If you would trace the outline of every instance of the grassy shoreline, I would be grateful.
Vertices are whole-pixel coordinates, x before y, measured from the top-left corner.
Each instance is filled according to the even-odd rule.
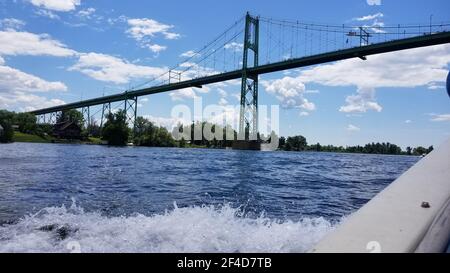
[[[53,143],[74,144],[80,144],[97,145],[101,145],[103,141],[99,138],[89,137],[88,140],[70,140],[58,139],[50,136],[42,137],[37,135],[31,134],[27,134],[15,131],[13,137],[13,142],[26,143]]]
[[[40,136],[31,134],[27,134],[19,132],[14,132],[13,139],[12,137],[13,142],[20,142],[39,143],[51,143],[51,139],[49,138],[44,138]]]

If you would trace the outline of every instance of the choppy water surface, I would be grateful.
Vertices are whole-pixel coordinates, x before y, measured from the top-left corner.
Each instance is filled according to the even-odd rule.
[[[0,146],[0,252],[70,252],[74,244],[84,252],[306,252],[345,217],[363,205],[417,161],[418,157],[324,153],[266,152],[197,149],[155,148],[115,148],[102,146],[16,143]]]

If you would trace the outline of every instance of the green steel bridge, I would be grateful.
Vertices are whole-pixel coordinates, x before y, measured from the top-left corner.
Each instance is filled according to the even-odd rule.
[[[38,117],[39,122],[56,122],[57,113],[73,109],[80,109],[89,124],[92,114],[91,107],[100,106],[101,116],[101,124],[112,108],[111,104],[119,102],[118,106],[126,111],[129,120],[134,122],[137,114],[138,97],[187,88],[201,88],[205,85],[240,79],[241,85],[239,132],[243,132],[247,127],[251,135],[257,133],[258,109],[258,77],[263,74],[353,58],[365,59],[371,55],[416,48],[450,43],[450,23],[422,25],[365,26],[319,24],[259,17],[254,17],[247,13],[246,15],[201,49],[193,53],[183,62],[173,67],[166,72],[140,85],[118,94],[100,97],[37,110],[30,112]]]

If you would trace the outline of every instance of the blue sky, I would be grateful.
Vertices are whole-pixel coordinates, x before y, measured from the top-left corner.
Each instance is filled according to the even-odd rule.
[[[200,48],[249,11],[253,14],[272,18],[336,24],[429,24],[431,14],[433,22],[449,22],[450,2],[445,0],[418,1],[380,0],[317,1],[221,1],[157,1],[57,0],[0,0],[0,108],[23,111],[121,92],[130,87],[141,83],[184,60],[181,55]],[[260,78],[260,104],[280,106],[280,133],[284,136],[302,134],[311,143],[342,145],[364,144],[368,142],[386,141],[403,146],[437,145],[450,137],[450,99],[443,87],[450,62],[450,45],[445,45],[368,57],[368,61],[352,60],[265,75]],[[176,122],[171,116],[172,106],[182,103],[192,107],[193,96],[202,97],[204,104],[223,104],[236,105],[240,86],[234,82],[221,86],[214,85],[201,90],[194,89],[148,96],[140,99],[138,112],[165,126]]]

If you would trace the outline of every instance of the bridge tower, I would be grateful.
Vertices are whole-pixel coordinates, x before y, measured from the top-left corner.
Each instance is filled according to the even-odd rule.
[[[84,126],[86,126],[87,132],[89,136],[90,132],[91,119],[90,110],[90,106],[86,106],[88,107],[82,107],[82,114],[84,122]]]
[[[137,113],[138,101],[138,97],[134,96],[134,97],[127,98],[125,101],[125,105],[124,109],[126,117],[126,121],[133,125],[133,133],[135,133],[136,129],[136,121]]]
[[[247,12],[245,22],[245,29],[243,49],[242,76],[241,90],[240,109],[239,132],[240,136],[245,138],[246,141],[251,140],[257,140],[258,126],[258,74],[248,74],[248,68],[254,67],[258,67],[259,39],[259,18],[250,16]]]

